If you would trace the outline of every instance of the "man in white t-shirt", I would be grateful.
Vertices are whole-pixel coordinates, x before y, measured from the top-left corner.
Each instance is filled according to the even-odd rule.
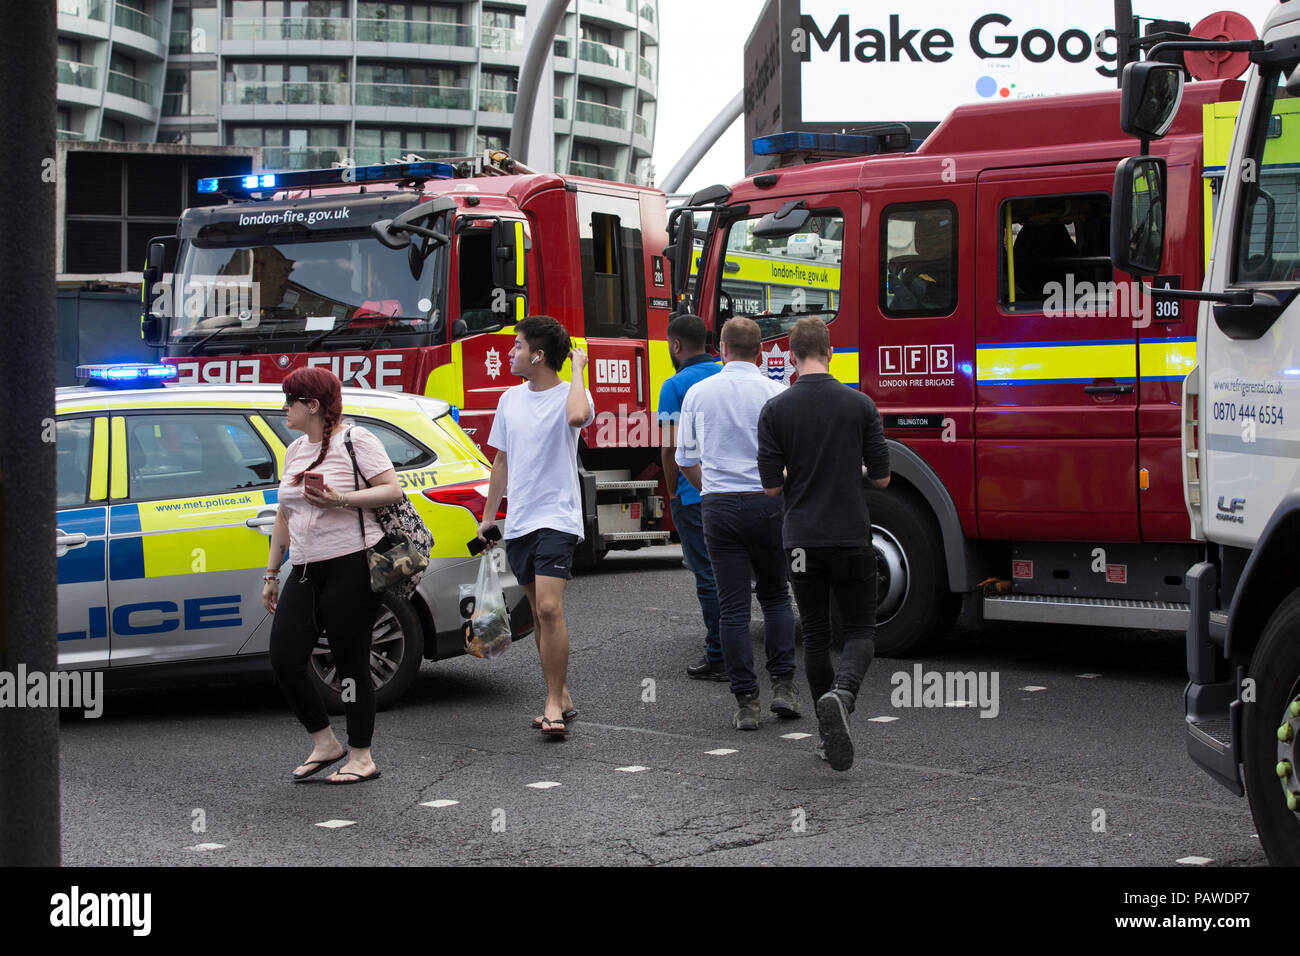
[[[549,737],[567,737],[569,720],[576,714],[567,684],[568,634],[563,615],[563,596],[566,582],[572,575],[574,550],[585,537],[576,454],[579,432],[594,421],[594,401],[582,382],[587,355],[572,345],[568,331],[554,318],[535,315],[516,324],[516,340],[510,352],[510,371],[526,381],[507,390],[500,398],[488,443],[497,450],[479,537],[492,527],[503,493],[509,500],[504,532],[507,560],[529,599],[547,694],[543,713],[533,724]],[[572,382],[566,383],[558,377],[566,359],[572,360]]]

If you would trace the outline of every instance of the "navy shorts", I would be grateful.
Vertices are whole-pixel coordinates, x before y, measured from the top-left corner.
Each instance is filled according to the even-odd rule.
[[[505,541],[507,559],[512,571],[521,585],[533,584],[537,576],[553,577],[566,580],[572,578],[573,556],[580,539],[577,535],[546,528],[542,528],[520,537]]]

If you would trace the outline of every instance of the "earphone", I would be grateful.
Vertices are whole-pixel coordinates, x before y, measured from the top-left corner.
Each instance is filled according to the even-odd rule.
[[[538,357],[534,356],[531,360],[531,364],[535,364],[539,361]]]

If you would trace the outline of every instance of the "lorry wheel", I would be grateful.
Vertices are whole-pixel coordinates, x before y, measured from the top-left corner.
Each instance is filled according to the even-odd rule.
[[[867,489],[866,494],[877,566],[877,605],[875,651],[878,656],[889,657],[913,655],[932,649],[940,643],[954,624],[961,608],[961,596],[949,590],[942,539],[937,524],[926,506],[910,493]]]
[[[372,631],[370,678],[375,689],[377,710],[387,709],[403,695],[418,675],[423,655],[424,636],[419,616],[410,601],[386,591]],[[340,676],[336,668],[327,642],[322,639],[313,652],[309,672],[330,714],[344,714]]]
[[[1300,866],[1300,785],[1297,781],[1300,753],[1297,743],[1300,738],[1300,590],[1296,590],[1279,606],[1269,621],[1252,658],[1249,674],[1255,683],[1255,702],[1243,704],[1242,757],[1247,795],[1260,840],[1270,863],[1281,866]]]

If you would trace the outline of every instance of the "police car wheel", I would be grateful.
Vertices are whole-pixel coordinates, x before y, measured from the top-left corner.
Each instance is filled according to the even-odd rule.
[[[905,656],[933,648],[950,630],[960,612],[961,598],[949,590],[942,539],[936,522],[925,504],[915,495],[903,489],[866,489],[866,495],[872,530],[872,545],[876,558],[877,587],[876,654],[883,657]]]
[[[418,675],[423,655],[423,629],[417,612],[410,601],[386,592],[372,632],[370,678],[375,689],[377,710],[384,710],[397,701],[406,691]],[[344,714],[340,676],[326,642],[322,640],[313,652],[308,673],[317,686],[328,712],[332,714]]]
[[[1242,760],[1248,799],[1261,844],[1271,864],[1278,866],[1300,866],[1300,782],[1296,781],[1300,766],[1300,706],[1292,706],[1300,697],[1300,589],[1286,598],[1270,618],[1251,660],[1250,675],[1255,682],[1255,702],[1243,703]],[[1279,775],[1279,768],[1290,768],[1286,777]],[[1288,798],[1297,809],[1288,807]]]

